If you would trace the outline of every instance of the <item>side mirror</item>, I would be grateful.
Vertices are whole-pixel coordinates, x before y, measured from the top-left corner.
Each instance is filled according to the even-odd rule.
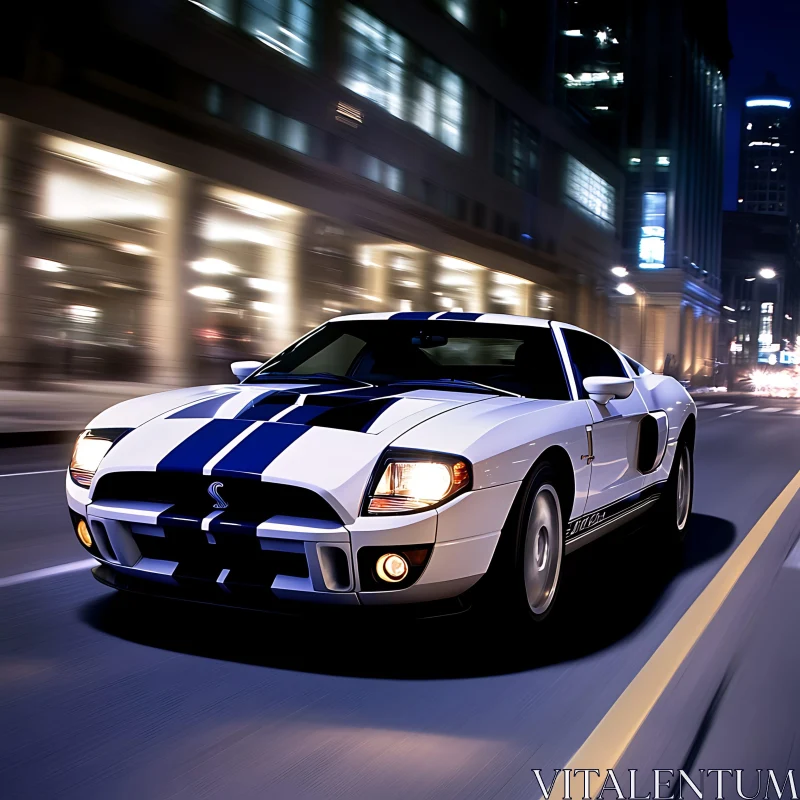
[[[231,369],[233,373],[240,382],[253,373],[256,369],[260,367],[262,362],[254,361],[238,361],[231,364]]]
[[[634,387],[633,379],[626,378],[599,376],[585,378],[582,385],[592,400],[600,404],[604,405],[613,399],[624,399],[630,396]]]

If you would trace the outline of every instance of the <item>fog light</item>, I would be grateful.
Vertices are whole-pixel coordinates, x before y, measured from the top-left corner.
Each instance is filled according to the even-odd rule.
[[[376,567],[376,571],[379,578],[384,581],[389,582],[398,582],[403,580],[408,574],[408,563],[402,556],[392,553],[383,555],[377,560]]]
[[[77,523],[77,534],[81,542],[87,547],[92,547],[92,539],[86,521],[82,519]]]

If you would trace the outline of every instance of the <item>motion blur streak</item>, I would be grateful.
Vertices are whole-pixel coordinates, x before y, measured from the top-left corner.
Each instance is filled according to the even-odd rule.
[[[672,630],[583,745],[570,760],[564,769],[582,769],[588,764],[597,765],[602,771],[614,768],[672,678],[676,675],[688,653],[700,638],[743,572],[767,538],[780,517],[800,490],[800,473],[799,471],[763,515],[705,589]],[[595,797],[603,785],[593,774],[590,778],[591,796]]]
[[[43,470],[28,472],[21,472],[0,474],[0,478],[13,477],[19,477],[36,475],[57,473],[62,472],[66,472],[66,469],[55,469],[53,470]]]
[[[173,167],[93,143],[30,129],[24,160],[15,160],[16,173],[2,189],[19,199],[18,181],[24,180],[28,196],[14,211],[24,239],[15,239],[23,255],[20,279],[29,299],[15,312],[27,337],[16,341],[18,359],[28,378],[40,384],[82,378],[162,384],[228,381],[230,361],[245,358],[265,359],[332,315],[364,311],[424,309],[552,315],[557,297],[552,287],[544,291],[529,279],[397,241],[284,202],[206,180]]]
[[[68,573],[86,569],[98,563],[93,559],[86,559],[80,561],[72,562],[16,575],[0,578],[0,588],[26,583],[49,577]]]

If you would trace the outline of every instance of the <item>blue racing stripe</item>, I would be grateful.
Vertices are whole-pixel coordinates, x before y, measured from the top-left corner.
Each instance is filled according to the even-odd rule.
[[[271,462],[310,429],[303,425],[295,425],[278,422],[273,423],[267,422],[257,428],[216,464],[212,471],[212,476],[243,476],[258,477]],[[248,421],[242,421],[247,425],[252,424]]]
[[[165,456],[157,465],[156,471],[172,471],[202,473],[204,465],[226,445],[253,423],[249,420],[225,419],[213,419],[186,439]]]
[[[464,312],[447,312],[436,319],[470,321],[476,321],[484,313]]]
[[[437,312],[398,312],[389,317],[390,320],[427,320]]]
[[[187,418],[212,418],[217,410],[226,402],[238,392],[229,392],[196,403],[184,408],[169,416],[168,419]]]
[[[295,399],[290,402],[284,403],[264,403],[248,407],[241,412],[236,419],[245,419],[253,421],[267,421],[282,411],[297,404]]]
[[[308,422],[309,425],[345,430],[365,432],[379,417],[389,407],[402,398],[385,398],[366,400],[346,406],[331,408]]]

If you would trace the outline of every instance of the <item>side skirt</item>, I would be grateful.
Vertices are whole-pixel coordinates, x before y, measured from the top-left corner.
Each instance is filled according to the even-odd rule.
[[[647,487],[643,490],[569,522],[566,533],[565,554],[572,552],[631,521],[644,513],[658,501],[666,484],[666,480]]]

